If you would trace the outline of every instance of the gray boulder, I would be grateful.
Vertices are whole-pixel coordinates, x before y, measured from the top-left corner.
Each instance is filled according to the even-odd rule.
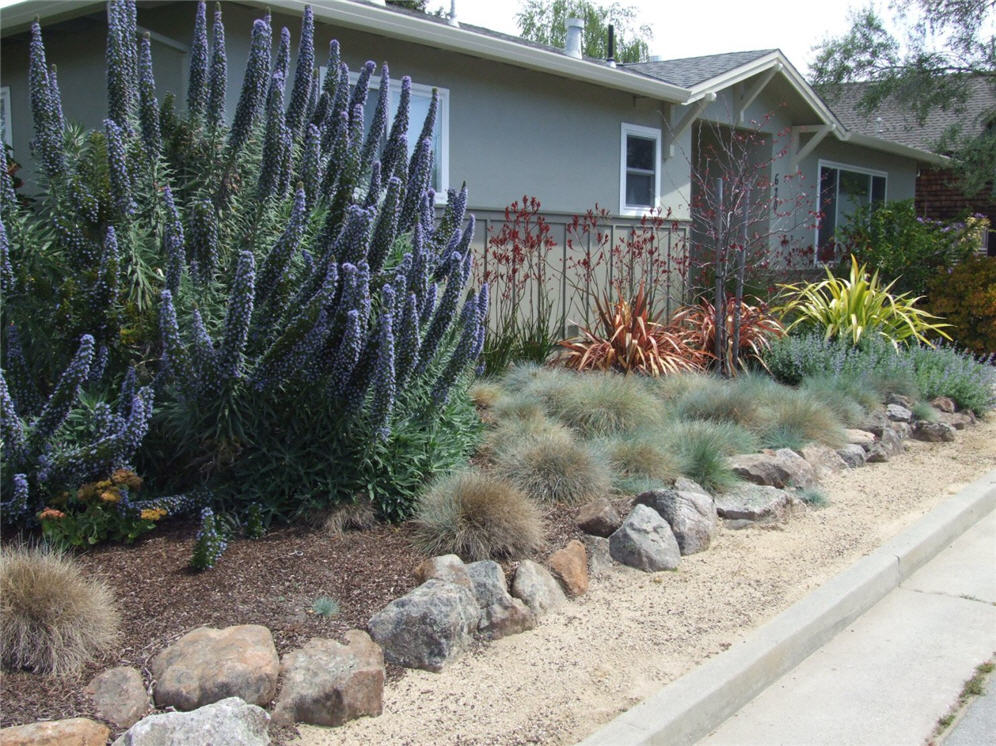
[[[800,449],[799,453],[813,468],[818,478],[822,479],[849,466],[836,451],[822,444],[811,443]]]
[[[850,443],[841,448],[836,453],[849,468],[857,468],[863,466],[867,459],[867,453],[864,447],[860,445]]]
[[[92,697],[98,716],[120,728],[128,728],[140,720],[150,708],[151,703],[140,672],[132,667],[122,666],[106,670],[94,678],[86,688],[86,692]]]
[[[609,537],[609,544],[611,557],[622,564],[648,572],[676,569],[680,562],[681,552],[670,526],[656,510],[645,505],[637,504],[618,530]]]
[[[866,430],[848,428],[844,431],[848,444],[858,445],[867,450],[874,444],[876,435]]]
[[[930,442],[950,442],[955,440],[955,429],[950,425],[943,422],[936,422],[918,421],[913,431],[913,437],[918,440]]]
[[[717,529],[717,516],[713,498],[700,485],[685,479],[679,479],[673,489],[659,489],[643,493],[636,498],[637,503],[651,507],[668,523],[677,542],[682,556],[707,550]]]
[[[586,535],[581,540],[585,547],[588,560],[588,569],[590,577],[600,577],[611,571],[614,564],[610,554],[609,539],[605,537]]]
[[[900,439],[904,440],[911,435],[913,428],[909,422],[897,421],[893,421],[891,425],[892,430]]]
[[[314,638],[306,645],[285,655],[282,664],[283,685],[273,713],[274,721],[283,724],[299,722],[325,726],[338,726],[358,717],[380,715],[383,709],[383,696],[385,673],[382,649],[362,630],[348,630],[345,636],[348,644],[343,645],[333,640]]]
[[[955,402],[949,397],[940,396],[931,400],[930,404],[934,407],[942,412],[949,413],[954,413],[956,410]]]
[[[894,422],[909,422],[913,419],[913,414],[910,408],[897,403],[891,403],[886,405],[886,415],[888,419]]]
[[[818,480],[814,469],[807,461],[790,449],[784,448],[771,453],[742,454],[729,457],[728,463],[735,474],[745,480],[757,484],[781,488],[790,486],[803,488],[813,486]]]
[[[472,582],[474,595],[481,610],[481,617],[477,631],[489,638],[496,639],[535,628],[536,620],[534,614],[522,600],[513,597],[509,594],[504,573],[500,565],[492,560],[484,560],[466,565],[467,572]]]
[[[545,567],[531,560],[523,560],[519,565],[514,576],[511,593],[515,597],[522,600],[537,618],[545,614],[556,610],[566,603],[567,598],[559,583]]]
[[[601,497],[581,507],[578,512],[577,523],[580,529],[587,534],[603,537],[608,537],[621,525],[623,520],[609,498]]]
[[[868,452],[868,457],[867,461],[872,463],[887,462],[891,458],[904,452],[905,447],[901,438],[892,428],[885,428],[881,433],[879,440],[874,443]]]
[[[859,427],[864,430],[873,434],[879,439],[884,431],[890,429],[890,421],[885,412],[880,410],[869,413]]]
[[[181,710],[190,710],[231,697],[238,697],[251,704],[266,705],[275,695],[280,668],[278,655],[270,631],[261,625],[240,625],[221,629],[202,627],[190,632],[156,656],[151,663],[152,677],[156,680],[155,701],[160,708],[171,706]]]
[[[382,646],[386,661],[402,666],[438,672],[469,645],[479,624],[481,612],[473,593],[464,586],[433,578],[392,602],[370,619],[367,626],[372,639]]]
[[[937,421],[941,422],[950,426],[957,430],[965,429],[969,425],[975,422],[974,416],[969,412],[963,412],[947,413],[938,410]]]
[[[472,584],[465,565],[459,556],[455,554],[449,554],[425,559],[415,570],[416,580],[421,584],[432,578],[455,583],[472,590]]]
[[[787,491],[769,486],[744,484],[718,495],[715,499],[718,515],[723,518],[735,520],[739,519],[760,522],[769,522],[785,520],[789,512],[791,497]]]
[[[249,704],[237,697],[231,697],[189,712],[172,712],[149,716],[139,721],[114,742],[112,746],[266,746],[271,742],[268,734],[269,714],[260,707]]]

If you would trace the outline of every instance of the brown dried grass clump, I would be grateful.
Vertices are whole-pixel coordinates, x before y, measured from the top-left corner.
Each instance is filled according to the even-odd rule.
[[[70,557],[51,549],[21,546],[0,549],[0,652],[4,666],[57,676],[69,676],[75,674],[93,659],[111,649],[119,633],[120,618],[111,589],[101,580],[85,576]]]
[[[372,503],[368,500],[362,499],[356,502],[339,505],[328,514],[324,521],[324,528],[331,537],[338,538],[348,531],[360,531],[372,529],[378,525],[377,513]]]
[[[509,483],[474,469],[467,469],[436,480],[421,497],[413,523],[415,528],[413,540],[417,548],[428,556],[455,553],[467,562],[495,558],[519,558],[533,553],[543,545],[542,517],[538,508],[518,489]]]

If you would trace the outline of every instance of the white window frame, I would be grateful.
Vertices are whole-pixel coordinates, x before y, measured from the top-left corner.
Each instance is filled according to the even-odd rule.
[[[822,208],[822,171],[824,167],[867,175],[871,177],[881,177],[885,179],[885,189],[883,199],[884,203],[888,201],[889,175],[887,171],[868,168],[830,160],[818,159],[817,170],[816,206],[818,211]],[[824,263],[819,260],[819,235],[820,227],[818,223],[814,231],[813,253],[814,259],[814,265],[818,266]],[[839,183],[838,185],[838,194],[834,202],[836,213],[834,217],[835,231],[839,224]],[[869,187],[869,205],[871,199],[872,191],[870,182]]]
[[[3,139],[3,143],[13,147],[12,133],[11,90],[9,86],[4,86],[0,88],[0,104],[2,104],[4,114],[3,125],[3,130],[0,134]]]
[[[437,120],[440,126],[440,135],[439,152],[433,153],[439,164],[440,187],[435,196],[436,204],[446,204],[449,185],[449,125],[450,89],[413,82],[411,86],[412,93],[430,98],[434,89],[438,92],[439,102],[437,113]],[[376,72],[370,76],[367,106],[376,106],[374,93],[379,91],[380,76]],[[409,142],[420,133],[423,122],[414,122],[410,120],[408,134]],[[319,66],[319,83],[323,86],[328,66]],[[359,72],[350,72],[350,85],[354,87],[359,78]],[[387,121],[387,130],[389,134],[393,119]],[[393,84],[400,86],[400,80],[392,80]]]
[[[620,147],[620,186],[619,215],[641,216],[659,206],[661,193],[662,133],[660,129],[646,126],[623,122],[621,126]],[[644,139],[651,139],[655,143],[654,166],[654,180],[652,204],[648,206],[638,205],[628,205],[626,200],[627,164],[627,138],[631,135]]]

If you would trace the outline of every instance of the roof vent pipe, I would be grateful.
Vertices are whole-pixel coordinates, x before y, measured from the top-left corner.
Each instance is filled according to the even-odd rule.
[[[582,34],[584,23],[582,19],[576,18],[568,18],[566,22],[566,38],[565,53],[569,56],[578,59],[582,59]]]
[[[607,62],[610,67],[616,67],[615,58],[615,37],[613,24],[609,24],[608,27],[607,54]]]
[[[451,7],[448,19],[448,23],[450,26],[459,27],[459,22],[457,16],[457,0],[451,0]]]

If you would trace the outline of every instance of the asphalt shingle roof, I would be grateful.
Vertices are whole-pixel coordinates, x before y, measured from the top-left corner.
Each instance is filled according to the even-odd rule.
[[[778,50],[771,49],[761,50],[716,54],[687,58],[626,64],[620,66],[625,69],[637,72],[681,87],[690,88],[749,63]]]
[[[835,92],[823,95],[824,99],[845,126],[850,130],[932,152],[943,132],[951,125],[961,123],[968,134],[980,133],[987,123],[986,116],[996,111],[996,89],[981,78],[970,83],[972,93],[961,109],[933,110],[921,125],[910,111],[890,99],[885,99],[877,110],[869,114],[859,110],[858,104],[870,84],[866,82],[844,84]]]

